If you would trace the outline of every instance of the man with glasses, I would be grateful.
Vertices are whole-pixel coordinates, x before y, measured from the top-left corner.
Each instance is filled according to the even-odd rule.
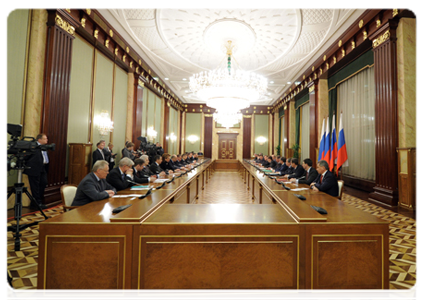
[[[116,189],[107,182],[106,178],[109,172],[108,162],[104,160],[98,160],[94,165],[91,172],[84,177],[78,186],[75,197],[72,203],[72,206],[79,206],[87,204],[91,202],[106,199],[116,194]]]

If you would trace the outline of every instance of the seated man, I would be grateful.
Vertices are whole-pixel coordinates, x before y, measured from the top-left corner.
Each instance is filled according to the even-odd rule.
[[[293,168],[291,164],[292,158],[288,158],[286,161],[286,166],[288,167],[284,170],[286,171],[280,171],[281,176],[282,175],[291,174],[293,172]]]
[[[107,153],[105,153],[104,149],[105,145],[105,141],[104,140],[100,140],[97,144],[97,148],[92,154],[92,159],[93,157],[92,164],[94,165],[96,161],[100,160],[104,160],[108,161]]]
[[[149,183],[149,182],[153,183],[157,178],[157,176],[155,175],[150,176],[146,175],[142,172],[146,165],[145,161],[141,158],[136,158],[138,159],[135,159],[133,168],[134,172],[134,181],[137,183]]]
[[[285,174],[285,177],[289,179],[294,178],[298,178],[302,177],[304,173],[304,169],[301,164],[300,166],[297,158],[292,158],[291,161],[291,165],[293,169],[291,174]]]
[[[85,176],[79,184],[73,201],[71,206],[79,206],[87,204],[91,202],[106,199],[113,196],[116,192],[116,189],[107,182],[106,179],[109,169],[107,161],[103,160],[98,160],[94,165],[91,172]]]
[[[274,171],[277,172],[285,172],[288,168],[287,164],[286,163],[286,158],[284,157],[280,157],[280,165],[275,168]]]
[[[254,157],[253,161],[256,162],[258,159],[258,154],[256,153],[254,153]]]
[[[329,167],[328,163],[324,160],[322,160],[318,162],[317,167],[317,171],[319,174],[315,181],[310,184],[310,187],[315,191],[321,191],[326,193],[332,196],[337,197],[338,195],[338,183],[336,177],[329,171]]]
[[[305,171],[304,172],[301,178],[303,179],[295,178],[290,179],[291,182],[295,182],[297,183],[310,185],[317,177],[318,175],[318,173],[316,169],[312,168],[312,163],[311,159],[308,158],[304,159],[304,160],[302,165]]]
[[[180,172],[180,170],[178,166],[175,163],[177,159],[176,155],[172,155],[168,157],[165,159],[164,157],[166,154],[163,156],[162,157],[163,159],[168,162],[168,169],[173,171],[174,172]],[[167,170],[163,168],[163,167],[161,168],[165,170]],[[163,165],[163,162],[162,163]]]
[[[187,155],[186,153],[182,155],[181,163],[185,166],[187,166],[187,168],[190,164],[190,163],[187,159]]]
[[[140,157],[140,158],[144,160],[144,167],[141,172],[144,175],[148,177],[152,176],[153,175],[157,175],[150,171],[149,166],[149,159],[148,155],[145,154]]]
[[[171,158],[170,154],[166,153],[162,155],[162,161],[160,164],[160,168],[169,174],[172,174],[177,168],[173,166],[173,165],[171,162]]]
[[[160,165],[162,161],[162,156],[158,155],[157,154],[154,158],[154,162],[150,164],[150,171],[154,174],[161,176],[167,175],[166,174],[166,173],[160,166]]]
[[[122,157],[126,157],[132,160],[136,160],[134,159],[136,158],[133,152],[134,146],[135,145],[131,142],[129,142],[125,145],[127,146],[122,150]]]
[[[135,163],[130,159],[127,157],[123,157],[119,162],[118,167],[111,170],[106,179],[108,183],[112,185],[118,191],[123,190],[133,185],[134,184],[129,181],[133,181],[133,171],[132,167]]]
[[[271,159],[272,158],[268,156],[264,156],[264,162],[260,165],[262,165],[262,167],[266,168],[270,168]]]
[[[276,158],[272,158],[275,156],[269,156],[268,159],[269,164],[271,164],[268,166],[272,169],[274,169],[276,166],[277,165]]]

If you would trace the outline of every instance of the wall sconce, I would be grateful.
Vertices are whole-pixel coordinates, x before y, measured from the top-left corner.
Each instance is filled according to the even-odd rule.
[[[187,137],[187,140],[192,144],[193,144],[199,140],[199,139],[198,137],[194,135],[191,135]]]
[[[152,141],[153,140],[157,137],[157,133],[154,129],[154,127],[149,127],[147,130],[147,136],[148,140]]]
[[[177,139],[177,136],[172,132],[170,135],[170,140],[173,144]]]
[[[258,145],[262,145],[267,142],[267,140],[264,136],[260,136],[256,138],[256,141],[260,144]]]
[[[107,110],[103,110],[100,114],[95,117],[94,123],[97,125],[100,135],[103,136],[107,135],[108,133],[113,131],[114,127],[113,123],[110,118]]]

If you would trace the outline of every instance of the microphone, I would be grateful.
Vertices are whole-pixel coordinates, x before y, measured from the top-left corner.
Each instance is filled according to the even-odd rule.
[[[175,178],[174,176],[172,179],[173,180],[168,181],[167,183],[169,184],[173,182]]]
[[[139,199],[143,199],[148,196],[152,193],[152,188],[150,188],[147,192],[146,194],[139,196]]]
[[[143,185],[140,183],[138,183],[129,179],[126,179],[126,181],[135,185]]]
[[[281,183],[286,190],[290,190],[290,188],[286,186],[282,181]]]
[[[160,189],[165,186],[166,182],[162,182],[164,183],[158,187],[156,187],[156,190]]]

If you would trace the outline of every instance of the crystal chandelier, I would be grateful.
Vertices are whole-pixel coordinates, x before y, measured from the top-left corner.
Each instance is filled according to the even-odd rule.
[[[232,65],[232,52],[233,46],[231,40],[226,43],[227,54],[227,65],[210,71],[201,72],[190,77],[190,81],[189,86],[191,91],[195,92],[199,98],[206,102],[207,106],[215,108],[220,115],[220,119],[227,118],[227,124],[230,119],[235,120],[234,116],[242,109],[248,108],[251,102],[257,102],[263,97],[267,89],[267,79],[260,75],[240,69],[239,66]]]
[[[239,112],[234,113],[232,112],[218,112],[214,114],[214,119],[217,123],[222,125],[222,126],[227,128],[231,127],[235,124],[239,123],[242,119],[242,114]]]
[[[108,133],[113,131],[114,128],[113,123],[110,118],[108,112],[103,110],[99,116],[96,116],[95,121],[95,122],[97,125],[100,135],[103,136],[107,135]]]

